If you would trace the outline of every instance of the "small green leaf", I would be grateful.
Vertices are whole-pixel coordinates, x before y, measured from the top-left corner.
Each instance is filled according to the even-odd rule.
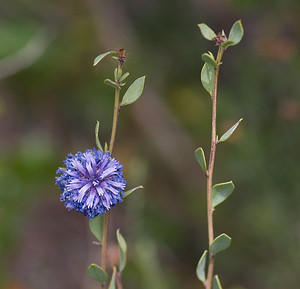
[[[116,57],[117,53],[116,51],[110,51],[105,53],[104,53],[97,56],[94,60],[93,66],[95,66],[104,58],[109,55],[115,55]]]
[[[231,238],[227,235],[224,233],[215,238],[213,242],[210,247],[210,253],[214,254],[215,255],[220,252],[226,249],[230,246],[231,240]]]
[[[139,187],[136,187],[132,189],[126,191],[123,196],[123,199],[129,196],[130,194],[139,189],[143,189],[145,187],[141,186],[137,186]]]
[[[226,200],[233,191],[235,187],[232,181],[228,182],[227,182],[214,185],[212,189],[212,207],[215,207],[221,203]]]
[[[240,123],[243,119],[242,117],[237,123],[236,123],[229,129],[224,133],[218,141],[219,142],[223,142],[227,140],[234,132]]]
[[[145,80],[145,76],[144,76],[135,80],[127,90],[123,97],[121,104],[121,106],[124,106],[132,103],[136,101],[141,95],[143,91],[144,87]]]
[[[126,260],[127,244],[124,238],[121,234],[119,228],[116,233],[119,246],[120,252],[120,257],[119,272],[122,272],[124,269],[126,265]]]
[[[129,75],[129,72],[126,72],[125,75],[124,73],[120,79],[120,83],[121,82],[126,79]]]
[[[206,278],[205,273],[206,262],[207,252],[208,254],[207,250],[205,250],[200,259],[197,266],[196,270],[196,274],[199,280],[203,282],[205,282]]]
[[[199,27],[202,34],[204,38],[211,41],[215,36],[216,38],[216,34],[215,33],[210,27],[203,23],[199,24],[198,23],[198,27]]]
[[[114,265],[113,270],[113,272],[110,283],[108,289],[116,289],[116,268]]]
[[[213,289],[222,289],[222,288],[218,275],[215,275],[213,279],[213,283],[212,285]]]
[[[97,281],[100,283],[103,283],[107,281],[107,273],[99,266],[95,264],[92,264],[88,267],[87,272],[88,277]]]
[[[231,40],[233,44],[230,45],[234,46],[232,45],[237,45],[241,40],[243,36],[244,32],[243,27],[240,19],[233,24],[233,25],[230,31],[228,39],[230,42]]]
[[[205,156],[203,149],[200,147],[196,149],[194,153],[195,157],[195,158],[201,167],[204,174],[206,174],[207,168]]]
[[[103,215],[99,215],[94,218],[90,220],[89,221],[89,228],[91,232],[101,244],[103,236],[104,219]]]
[[[105,142],[104,148],[104,152],[107,152],[109,150],[107,142]]]
[[[201,55],[203,61],[213,66],[213,67],[217,67],[218,65],[214,58],[214,56],[210,53],[211,54],[205,53],[203,55],[202,53],[202,57]]]
[[[105,79],[104,81],[104,85],[105,84],[112,87],[116,89],[120,89],[119,83],[118,85],[117,83],[112,81],[113,80],[107,79]]]
[[[233,42],[233,41],[228,40],[224,42],[221,44],[221,47],[226,48],[226,47],[234,45]]]
[[[201,74],[201,81],[204,88],[211,94],[212,94],[214,86],[214,70],[213,66],[207,63],[205,63],[202,69]]]
[[[97,147],[102,153],[103,151],[103,149],[100,142],[99,137],[99,131],[100,125],[99,121],[96,122],[95,131],[95,139]]]
[[[115,67],[114,73],[114,77],[116,83],[120,78],[122,75],[122,68],[121,70],[118,66],[116,69]]]

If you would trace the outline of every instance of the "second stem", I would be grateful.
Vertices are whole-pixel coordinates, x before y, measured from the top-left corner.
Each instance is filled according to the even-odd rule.
[[[115,91],[114,111],[113,118],[112,131],[110,141],[109,150],[110,154],[112,154],[114,145],[117,127],[119,113],[120,107],[120,88],[116,88]],[[109,225],[109,217],[110,213],[108,211],[104,216],[103,238],[102,243],[102,244],[101,265],[103,270],[106,271],[107,250],[108,229]],[[102,284],[102,288],[106,288],[104,284]]]
[[[219,65],[225,48],[219,47],[218,53],[216,61],[218,65],[214,68],[214,83],[212,95],[211,94],[212,100],[212,126],[211,145],[210,156],[207,177],[207,208],[208,228],[208,232],[209,248],[213,242],[214,238],[213,219],[213,210],[211,197],[212,195],[212,186],[213,176],[215,157],[217,142],[216,128],[217,108],[217,91],[218,87]],[[206,289],[212,289],[212,283],[214,268],[214,264],[215,258],[214,254],[210,253],[209,258],[208,272],[207,276],[206,285]]]

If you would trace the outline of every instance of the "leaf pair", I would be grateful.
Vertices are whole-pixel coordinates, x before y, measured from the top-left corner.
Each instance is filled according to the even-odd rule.
[[[212,95],[213,92],[215,79],[214,78],[214,68],[221,64],[216,61],[212,53],[210,52],[202,54],[202,58],[205,63],[201,71],[201,81],[204,88]],[[240,20],[237,20],[233,25],[230,31],[229,36],[227,40],[220,45],[224,48],[231,46],[237,45],[241,40],[244,34],[243,27]],[[198,25],[201,32],[205,39],[212,40],[217,37],[216,33],[209,27],[206,24],[202,23]],[[224,32],[222,32],[222,36],[226,37],[225,36]]]
[[[118,273],[116,267],[113,268],[113,273],[111,279],[110,285],[109,285],[108,289],[115,289],[116,287],[116,274],[121,273],[124,269],[126,265],[126,260],[127,244],[124,238],[121,234],[119,228],[116,233],[117,239],[119,245],[120,253],[120,261]],[[100,283],[103,283],[107,281],[108,277],[106,272],[99,265],[95,264],[91,264],[87,269],[87,273],[88,277],[97,281]],[[102,242],[102,234],[95,228],[103,227],[103,218],[99,217],[100,218],[96,217],[90,221],[90,227],[91,231],[95,236],[99,242]],[[91,223],[92,220],[96,220],[92,222]]]
[[[144,87],[145,80],[145,76],[142,76],[134,81],[127,90],[123,97],[123,98],[120,104],[122,106],[128,105],[136,101],[141,95],[143,91]],[[111,51],[104,53],[97,56],[94,61],[94,66],[96,65],[103,59],[107,56],[110,55],[114,58],[119,54],[115,51]],[[120,83],[114,82],[110,79],[106,79],[104,82],[108,85],[113,87],[116,89],[120,89]],[[117,76],[117,72],[121,73],[121,70],[118,71],[115,71],[115,78],[119,78],[120,76],[120,81],[123,81],[129,74],[128,72],[123,75],[124,76],[118,75]]]
[[[221,46],[225,48],[225,47],[237,45],[241,40],[243,36],[244,32],[241,20],[237,20],[233,25],[230,31],[228,38],[228,40],[222,43]],[[204,38],[211,41],[213,38],[217,37],[216,33],[208,26],[206,24],[202,23],[201,24],[197,24]],[[222,34],[226,35],[223,33],[222,33]]]
[[[103,233],[104,222],[104,218],[103,215],[99,215],[89,221],[89,228],[92,234],[93,234],[100,244],[102,243]],[[139,186],[132,189],[126,191],[123,196],[123,199],[127,197],[135,191],[139,189],[143,189],[143,186]]]
[[[231,240],[231,238],[227,235],[223,233],[214,239],[214,240],[210,247],[209,253],[215,255],[220,252],[226,249],[230,246]],[[197,266],[196,270],[196,274],[197,276],[200,281],[205,282],[206,280],[206,263],[208,251],[206,250],[205,250],[200,259]],[[215,275],[213,281],[213,289],[222,289],[222,288],[218,275]]]
[[[201,167],[204,174],[206,174],[207,170],[207,166],[204,152],[202,148],[200,147],[195,150],[194,154],[197,161]],[[231,127],[222,135],[220,139],[216,140],[219,142],[217,143],[223,142],[229,139],[234,132],[237,128],[240,123],[243,119],[242,117],[238,122],[237,122]]]
[[[212,205],[213,209],[215,207],[227,199],[234,189],[234,185],[232,181],[228,181],[230,182],[226,182],[214,185],[212,189]],[[206,163],[203,149],[200,146],[199,148],[195,150],[195,157],[197,161],[201,167],[204,174],[206,174]]]

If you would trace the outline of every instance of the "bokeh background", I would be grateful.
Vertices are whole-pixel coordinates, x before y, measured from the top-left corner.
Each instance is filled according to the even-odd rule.
[[[234,21],[241,19],[245,29],[244,39],[238,46],[230,47],[225,54],[220,76],[218,130],[219,136],[241,117],[245,119],[229,142],[218,146],[214,183],[234,180],[236,189],[231,197],[215,211],[215,234],[225,232],[233,238],[232,246],[217,257],[216,270],[225,289],[261,289],[298,288],[300,281],[300,172],[299,168],[300,120],[300,63],[299,46],[300,24],[300,4],[298,0],[233,0],[143,1],[139,0],[83,1],[16,0],[0,2],[0,272],[0,289],[96,289],[98,284],[87,279],[85,271],[90,262],[100,262],[99,247],[92,245],[93,239],[87,228],[87,218],[75,212],[68,212],[59,200],[59,191],[55,184],[55,171],[69,152],[75,153],[94,146],[94,128],[97,119],[101,122],[101,142],[109,141],[112,120],[113,90],[102,83],[105,78],[112,77],[114,62],[106,58],[97,69],[92,67],[93,59],[102,52],[126,48],[127,60],[124,70],[131,72],[130,81],[147,74],[144,94],[135,104],[121,110],[115,155],[123,164],[129,188],[143,183],[145,189],[137,192],[113,210],[110,235],[110,263],[118,259],[114,230],[119,227],[129,244],[128,263],[123,279],[125,288],[185,289],[202,288],[194,273],[199,258],[207,246],[205,191],[205,180],[193,156],[194,150],[201,145],[208,156],[210,137],[210,98],[200,84],[201,54],[209,50],[215,53],[217,48],[201,37],[197,24],[204,21],[217,32],[223,29],[228,33]]]

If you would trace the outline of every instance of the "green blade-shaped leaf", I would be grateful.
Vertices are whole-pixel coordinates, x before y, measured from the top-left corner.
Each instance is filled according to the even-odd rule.
[[[107,142],[105,142],[104,148],[104,152],[107,152],[109,150]]]
[[[243,36],[244,32],[243,27],[240,19],[233,24],[233,25],[230,31],[228,39],[230,42],[231,40],[233,44],[230,45],[234,46],[232,45],[237,45],[241,40]]]
[[[207,168],[205,156],[203,149],[200,147],[196,149],[194,153],[195,157],[195,158],[201,167],[204,174],[206,174]]]
[[[242,117],[237,123],[236,123],[229,129],[224,133],[218,141],[219,142],[223,142],[227,140],[234,132],[240,123],[243,119]]]
[[[201,33],[205,39],[209,40],[213,40],[212,39],[217,36],[216,35],[215,33],[210,27],[203,23],[199,24],[198,23],[198,27],[200,28]]]
[[[88,267],[87,272],[88,277],[97,281],[100,283],[103,283],[107,281],[107,273],[99,266],[95,264],[92,264]]]
[[[113,267],[113,272],[110,283],[108,289],[116,289],[116,267]]]
[[[95,139],[97,147],[102,153],[103,151],[103,149],[100,142],[99,137],[99,133],[100,125],[99,121],[96,122],[95,131]]]
[[[126,265],[126,260],[127,244],[124,238],[121,234],[119,228],[116,233],[119,246],[120,252],[120,257],[119,272],[122,272],[124,269]]]
[[[212,199],[211,204],[212,202],[212,207],[215,207],[221,203],[226,200],[233,191],[235,187],[232,181],[228,182],[226,182],[214,185],[212,189]]]
[[[206,278],[205,273],[206,262],[207,252],[208,254],[207,250],[205,250],[200,259],[197,266],[196,270],[196,274],[199,280],[203,282],[205,282]]]
[[[94,60],[93,66],[95,66],[104,58],[109,55],[117,56],[117,52],[115,51],[110,51],[105,53],[104,53],[97,56]]]
[[[103,236],[104,219],[103,215],[99,215],[89,221],[89,228],[91,232],[101,244]]]
[[[204,88],[211,94],[212,94],[214,86],[214,70],[213,66],[207,63],[205,63],[202,69],[201,74],[201,81]]]
[[[222,288],[218,275],[215,275],[213,279],[213,283],[212,285],[213,289],[222,289]]]
[[[123,196],[123,199],[129,196],[130,194],[139,189],[143,189],[145,187],[141,186],[137,186],[139,187],[136,187],[132,189],[126,191]]]
[[[220,252],[226,249],[230,246],[231,240],[231,238],[227,235],[224,233],[215,238],[213,242],[210,247],[210,253],[214,254],[215,255]]]
[[[129,75],[129,72],[126,72],[125,75],[124,73],[120,79],[120,83],[121,82],[126,79]]]
[[[213,66],[213,67],[217,67],[218,65],[215,60],[212,54],[204,53],[201,57],[204,62],[209,64]]]
[[[144,76],[135,80],[127,90],[123,97],[121,104],[121,106],[129,105],[130,104],[136,101],[141,95],[143,91],[144,87],[145,80],[145,76]]]
[[[109,79],[105,79],[104,81],[104,85],[105,84],[108,86],[112,87],[116,89],[120,89],[120,87],[118,83],[114,82],[113,81]]]

